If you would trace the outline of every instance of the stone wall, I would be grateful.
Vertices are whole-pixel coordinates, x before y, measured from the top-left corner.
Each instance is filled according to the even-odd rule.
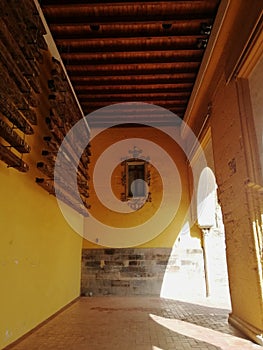
[[[188,291],[194,290],[204,294],[203,258],[202,249],[162,248],[122,248],[120,249],[83,249],[82,254],[82,283],[81,290],[83,295],[152,295],[159,296],[163,293],[165,297],[164,287],[170,290],[168,292],[176,295],[182,295],[187,292],[184,287],[189,286]]]

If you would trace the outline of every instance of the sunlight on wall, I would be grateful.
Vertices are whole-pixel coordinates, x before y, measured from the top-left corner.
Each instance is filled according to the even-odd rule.
[[[193,226],[190,232],[190,226],[188,222],[185,224],[173,246],[171,254],[165,272],[160,296],[166,298],[198,303],[204,305],[211,305],[231,309],[230,295],[229,291],[227,267],[226,261],[224,227],[222,221],[222,214],[221,209],[217,201],[215,176],[211,168],[207,167],[200,171],[200,176],[198,180],[198,191],[194,210],[197,214],[197,221],[200,227],[208,227],[209,231],[202,240],[192,237],[193,233]],[[202,232],[197,226],[195,230]]]
[[[263,76],[263,56],[254,69],[249,79],[250,92],[253,114],[255,126],[256,135],[258,144],[258,153],[260,158],[261,166],[261,172],[263,168],[263,106],[262,102],[263,90],[262,82]]]
[[[197,301],[203,299],[205,292],[203,264],[203,256],[200,243],[200,239],[191,237],[189,223],[187,222],[182,229],[178,238],[175,242],[168,262],[163,280],[160,297],[188,301]]]
[[[214,173],[209,167],[205,167],[201,173],[198,184],[197,201],[197,214],[198,224],[202,227],[210,227],[215,226],[215,222],[216,200],[216,183]]]

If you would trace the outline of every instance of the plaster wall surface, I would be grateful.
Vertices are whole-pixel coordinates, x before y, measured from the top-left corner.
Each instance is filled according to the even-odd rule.
[[[124,230],[118,234],[124,234],[125,228],[132,228],[126,242],[132,241],[133,234],[132,229],[146,222],[148,227],[141,231],[141,235],[139,243],[129,244],[145,248],[148,247],[172,247],[188,218],[190,206],[190,196],[188,186],[188,180],[189,176],[186,164],[186,157],[177,143],[164,133],[157,129],[148,127],[131,128],[120,128],[109,129],[100,134],[93,139],[91,143],[92,151],[91,162],[89,171],[91,176],[90,199],[93,204],[90,211],[91,214],[104,223],[114,228],[120,228]],[[110,208],[103,204],[98,197],[93,182],[99,180],[94,177],[94,168],[99,158],[104,151],[114,145],[114,157],[118,160],[114,169],[108,169],[106,164],[99,169],[97,177],[101,178],[100,184],[100,188],[107,200],[108,187],[111,187],[114,195],[119,202],[122,194],[126,190],[122,182],[122,176],[124,169],[121,163],[123,158],[128,157],[132,157],[129,152],[135,146],[142,150],[142,156],[150,157],[148,169],[150,173],[150,181],[149,190],[151,193],[151,201],[147,202],[138,210],[128,213],[121,213],[114,209],[114,203],[109,202]],[[84,240],[84,248],[99,247],[100,241],[96,246],[96,234],[103,234],[103,231],[98,233],[87,220],[88,240]],[[174,165],[172,169],[163,159],[165,153],[169,156]],[[156,227],[153,220],[156,219],[165,226],[160,231],[156,231]],[[118,240],[117,234],[111,243],[113,247],[123,247]],[[194,226],[190,229],[193,237],[200,237],[200,233]],[[166,196],[164,202],[164,210],[160,213],[158,209],[163,199],[164,191]],[[173,212],[172,220],[168,221],[167,215],[168,210]],[[164,189],[164,183],[168,181],[171,187]],[[156,152],[152,148],[152,144],[159,146]],[[151,146],[146,146],[149,140]],[[110,176],[110,185],[107,179]]]
[[[82,238],[69,227],[60,211],[55,198],[47,193],[35,183],[35,177],[41,176],[36,167],[36,162],[41,160],[41,150],[45,147],[43,139],[47,131],[43,119],[49,112],[47,100],[48,96],[47,82],[50,62],[50,57],[45,54],[42,68],[41,83],[43,90],[38,96],[39,102],[38,111],[38,126],[34,127],[35,134],[26,138],[32,149],[31,153],[22,158],[30,165],[29,173],[21,173],[14,169],[8,168],[4,163],[0,162],[0,220],[1,224],[0,245],[0,276],[1,280],[0,297],[0,348],[2,348],[25,334],[79,296],[80,290],[80,266]]]

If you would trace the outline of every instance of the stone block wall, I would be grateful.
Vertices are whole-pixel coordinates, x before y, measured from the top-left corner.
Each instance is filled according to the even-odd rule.
[[[196,280],[202,295],[204,292],[203,257],[201,249],[186,249],[156,248],[122,248],[120,249],[83,249],[82,254],[82,274],[81,289],[82,295],[116,295],[120,296],[137,295],[145,295],[160,296],[164,287],[167,283],[167,278],[173,282],[168,287],[174,290],[173,294],[177,294],[185,293],[185,286],[190,285],[189,290],[197,290]]]

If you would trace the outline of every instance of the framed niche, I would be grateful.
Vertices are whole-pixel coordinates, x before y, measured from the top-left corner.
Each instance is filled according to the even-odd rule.
[[[146,173],[147,175],[147,165],[145,161],[129,160],[125,162],[126,184],[126,198],[130,199],[131,198],[136,197],[134,198],[146,197],[147,195],[147,188],[146,184],[147,178]]]
[[[134,147],[133,151],[128,153],[133,153],[135,157],[126,159],[121,163],[123,167],[122,176],[122,185],[124,186],[124,190],[121,194],[121,201],[127,201],[131,207],[141,207],[142,205],[139,206],[139,203],[143,203],[151,201],[150,182],[151,177],[150,172],[148,158],[140,156],[140,158],[136,156],[138,151],[136,147]]]

